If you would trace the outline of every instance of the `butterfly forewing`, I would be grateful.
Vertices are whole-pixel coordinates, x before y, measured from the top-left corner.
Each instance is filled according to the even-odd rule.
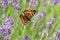
[[[34,10],[26,10],[23,12],[25,15],[26,16],[30,19],[31,19],[33,15],[34,15],[36,11]]]

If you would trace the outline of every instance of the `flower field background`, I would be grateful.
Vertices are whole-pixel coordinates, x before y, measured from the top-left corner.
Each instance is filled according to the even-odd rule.
[[[0,0],[0,40],[60,40],[60,0]],[[29,22],[25,25],[23,25],[20,17],[19,17],[22,13],[23,15],[23,11],[26,10],[36,10],[36,12]]]

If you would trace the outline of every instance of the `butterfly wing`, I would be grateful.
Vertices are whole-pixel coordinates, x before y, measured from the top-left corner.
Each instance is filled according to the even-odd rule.
[[[34,10],[26,10],[23,12],[25,16],[29,19],[31,19],[33,15],[34,15],[36,11]]]
[[[20,15],[20,17],[23,25],[24,24],[25,25],[28,21],[24,15]]]

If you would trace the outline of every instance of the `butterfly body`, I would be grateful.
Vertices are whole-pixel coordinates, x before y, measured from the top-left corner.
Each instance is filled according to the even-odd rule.
[[[33,10],[26,10],[22,13],[25,13],[20,15],[20,17],[23,25],[24,23],[24,26],[27,22],[28,24],[28,20],[29,22],[30,20],[35,13],[37,11]]]

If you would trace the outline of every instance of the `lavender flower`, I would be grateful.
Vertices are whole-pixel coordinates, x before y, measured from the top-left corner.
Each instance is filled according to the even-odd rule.
[[[0,4],[1,6],[3,1],[2,0],[0,2]]]
[[[3,7],[7,7],[9,3],[8,2],[7,0],[4,0]]]
[[[43,20],[44,18],[45,12],[43,11],[44,12],[39,12],[37,15],[37,16],[39,20]]]
[[[18,11],[19,9],[19,5],[17,3],[15,7]]]
[[[4,26],[2,26],[4,36],[9,36],[7,35],[11,34],[12,26],[8,27],[10,26],[6,25]]]
[[[17,10],[19,10],[20,9],[18,4],[16,3],[20,1],[16,0],[15,0],[12,2],[12,6]]]
[[[28,36],[23,36],[22,40],[30,40],[30,37]]]
[[[57,31],[56,32],[56,38],[55,36],[54,40],[60,40],[60,30],[59,30]]]
[[[46,27],[49,31],[50,30],[55,19],[56,18],[50,18],[50,20],[46,23]]]
[[[19,0],[12,0],[15,2],[19,2]]]
[[[47,22],[46,24],[46,28],[49,30],[50,30],[52,25],[51,26],[51,22]]]
[[[6,19],[5,24],[8,25],[13,25],[14,22],[12,17],[8,17],[10,18]]]
[[[57,5],[58,0],[52,0],[52,5],[53,7],[56,3]]]
[[[2,27],[1,27],[3,31],[1,32],[3,36],[4,35],[4,40],[10,40],[8,38],[5,38],[5,37],[8,37],[11,34],[11,31],[12,31],[13,19],[12,17],[9,17],[8,19],[6,19],[5,24],[2,25]],[[3,32],[3,33],[2,33]]]
[[[37,0],[31,0],[30,8],[31,6],[31,8],[35,8],[37,4]]]
[[[52,25],[53,23],[55,19],[56,18],[49,18],[51,19],[47,22],[51,22]]]
[[[10,33],[11,34],[13,22],[13,18],[9,17],[10,18],[6,19],[5,24],[4,23],[0,29],[0,40],[11,40],[11,38],[9,38]],[[2,38],[2,36],[3,36],[3,37]]]
[[[56,33],[57,38],[60,38],[60,31],[59,29]]]
[[[56,38],[53,40],[60,40],[60,38]]]
[[[0,34],[3,34],[3,31],[1,27],[0,28]]]

